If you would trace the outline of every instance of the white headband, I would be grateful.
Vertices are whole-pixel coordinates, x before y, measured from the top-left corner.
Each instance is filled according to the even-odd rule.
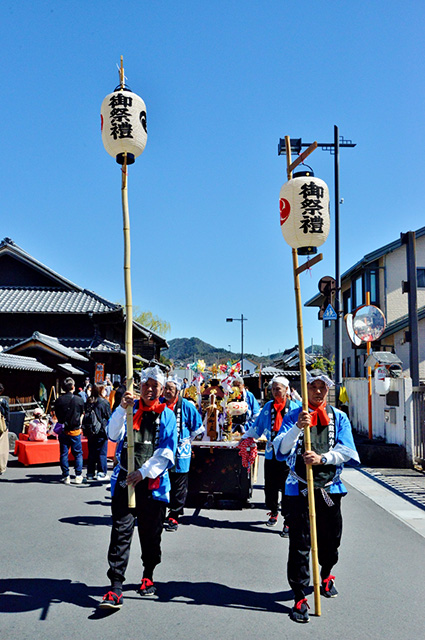
[[[169,382],[175,384],[177,388],[177,390],[180,390],[182,385],[183,381],[181,378],[176,375],[169,375],[166,381],[167,384]]]
[[[289,388],[290,384],[288,379],[286,377],[282,376],[276,376],[271,380],[271,384],[276,383],[282,384],[283,385],[287,388]]]
[[[307,371],[307,383],[309,384],[314,383],[315,380],[320,380],[324,382],[328,388],[333,387],[334,383],[323,371],[317,369],[311,371],[313,372]]]
[[[156,365],[155,367],[152,367],[142,370],[141,375],[141,384],[145,383],[149,378],[159,382],[163,387],[165,383],[165,375],[160,368]]]

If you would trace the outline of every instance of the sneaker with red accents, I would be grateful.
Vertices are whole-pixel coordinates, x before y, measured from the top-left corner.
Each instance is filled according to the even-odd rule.
[[[328,578],[322,580],[321,591],[323,596],[329,598],[333,598],[338,596],[338,592],[335,586],[335,576],[329,574]]]
[[[171,532],[177,531],[178,527],[178,521],[175,519],[171,517],[168,517],[164,525],[165,530],[168,531],[173,531]]]
[[[277,525],[278,519],[278,513],[276,513],[270,512],[266,514],[270,517],[266,523],[266,526],[271,527],[273,527]]]
[[[298,623],[308,623],[310,619],[308,612],[309,607],[307,599],[304,598],[295,603],[295,604],[291,611],[291,619]]]
[[[106,593],[103,597],[101,602],[97,605],[102,609],[106,609],[117,610],[121,608],[123,603],[123,597],[122,593],[118,594],[111,590]]]
[[[282,533],[281,531],[280,536],[284,538],[288,538],[289,536],[289,527],[285,522],[283,525]]]
[[[153,596],[156,594],[156,586],[155,588],[153,581],[148,578],[142,578],[141,583],[137,591],[138,592],[140,596],[144,597]]]

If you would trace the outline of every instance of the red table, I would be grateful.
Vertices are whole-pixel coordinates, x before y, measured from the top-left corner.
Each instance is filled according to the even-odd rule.
[[[29,441],[27,434],[20,433],[15,443],[14,455],[18,457],[19,462],[26,466],[40,464],[59,463],[60,457],[60,452],[59,441],[55,439],[49,439],[45,441]],[[81,436],[83,455],[83,459],[87,459],[88,455],[88,443],[87,438]],[[108,458],[113,458],[115,454],[116,443],[108,441],[108,449],[107,454]],[[74,459],[70,451],[69,457],[70,461]]]

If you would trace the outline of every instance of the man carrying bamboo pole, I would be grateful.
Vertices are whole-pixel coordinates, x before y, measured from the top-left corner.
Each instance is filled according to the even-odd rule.
[[[307,372],[307,387],[309,411],[303,411],[300,407],[284,416],[281,428],[273,443],[277,460],[286,460],[289,470],[285,493],[288,497],[289,550],[287,569],[288,580],[294,594],[295,602],[291,616],[294,621],[302,623],[309,622],[308,605],[306,593],[310,580],[309,564],[310,538],[308,503],[306,492],[306,464],[312,465],[314,482],[319,563],[321,567],[321,594],[328,598],[336,597],[335,576],[331,575],[332,569],[337,562],[342,530],[341,500],[347,491],[340,478],[344,463],[350,460],[359,464],[359,459],[352,436],[351,426],[346,414],[327,404],[328,390],[334,384],[322,370]],[[304,445],[304,428],[310,428],[311,450],[306,452]]]
[[[109,569],[107,574],[112,587],[105,595],[99,606],[105,609],[120,609],[124,600],[122,590],[130,552],[131,541],[136,519],[142,553],[143,575],[141,583],[137,591],[141,596],[152,596],[157,592],[153,582],[153,573],[155,568],[161,561],[161,538],[166,507],[169,500],[170,482],[167,470],[174,465],[177,435],[175,414],[159,401],[165,382],[165,376],[158,366],[143,370],[141,378],[141,397],[136,401],[130,391],[125,392],[118,407],[112,415],[108,427],[108,438],[118,443],[116,456],[119,461],[113,472],[111,480],[112,507],[112,528],[108,557]],[[133,426],[135,461],[135,471],[128,473],[127,452],[126,409],[133,405]],[[136,505],[134,509],[128,506],[128,484],[135,487]]]

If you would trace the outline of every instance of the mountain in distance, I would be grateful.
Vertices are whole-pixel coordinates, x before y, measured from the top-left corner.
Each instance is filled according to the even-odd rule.
[[[177,338],[169,340],[169,349],[162,351],[163,356],[173,361],[175,365],[182,364],[186,365],[200,359],[205,361],[207,366],[214,364],[218,364],[240,359],[240,352],[232,352],[222,348],[218,348],[195,337],[190,338]],[[267,356],[260,356],[249,353],[244,353],[244,358],[251,361],[265,365],[273,365],[274,361],[283,355],[283,353],[291,351],[297,347],[293,347],[285,351],[271,354]],[[317,354],[322,353],[322,347],[319,345],[312,345],[305,349],[307,353],[313,353]]]
[[[217,364],[240,359],[240,352],[235,353],[222,348],[217,348],[195,337],[191,338],[177,338],[169,340],[169,349],[162,351],[164,357],[170,359],[176,364],[184,364],[191,363],[202,358],[208,367],[215,363]],[[257,363],[268,364],[272,364],[273,359],[281,354],[272,354],[268,356],[258,356],[254,354],[244,353],[244,358],[251,360]]]

